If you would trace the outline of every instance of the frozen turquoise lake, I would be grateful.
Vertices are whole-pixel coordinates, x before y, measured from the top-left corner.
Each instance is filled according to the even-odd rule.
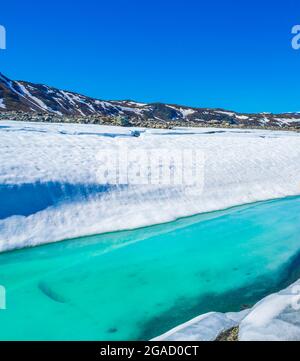
[[[300,197],[284,199],[242,206],[219,212],[194,216],[166,224],[133,230],[88,237],[0,254],[0,284],[7,288],[7,310],[0,311],[0,340],[139,340],[150,339],[163,333],[175,326],[208,311],[237,311],[250,306],[266,295],[284,287],[300,277]]]

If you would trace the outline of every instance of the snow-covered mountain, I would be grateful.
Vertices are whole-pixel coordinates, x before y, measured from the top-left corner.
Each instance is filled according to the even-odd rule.
[[[126,116],[129,120],[132,119],[144,121],[181,121],[210,124],[218,124],[254,126],[287,126],[300,127],[300,113],[273,114],[269,113],[250,114],[242,113],[220,109],[198,108],[159,103],[146,104],[127,100],[125,101],[105,101],[92,98],[75,93],[54,88],[49,86],[22,81],[13,81],[0,73],[0,112],[7,111],[42,112],[64,116],[63,115],[84,117],[89,116]]]

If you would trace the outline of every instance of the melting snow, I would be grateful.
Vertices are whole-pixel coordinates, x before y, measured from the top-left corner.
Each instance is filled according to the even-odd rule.
[[[33,212],[24,200],[25,212],[14,212],[14,208],[8,209],[2,204],[4,215],[0,221],[0,251],[57,241],[68,238],[138,227],[170,221],[180,217],[221,209],[245,203],[300,194],[299,176],[300,172],[300,135],[292,132],[277,132],[258,130],[236,130],[208,128],[179,128],[172,131],[168,130],[152,131],[148,129],[137,138],[131,136],[132,128],[110,127],[94,125],[29,123],[3,121],[0,130],[0,188],[2,196],[9,201],[11,196],[10,187],[15,187],[15,195],[21,199],[29,199],[41,190],[40,197],[44,197]],[[204,181],[204,192],[190,195],[185,186],[164,185],[116,186],[101,187],[98,183],[97,172],[99,168],[99,162],[96,157],[98,152],[105,149],[117,150],[120,146],[135,150],[137,155],[145,149],[163,149],[171,152],[180,149],[200,149],[205,156]],[[150,170],[156,173],[157,169]]]
[[[211,312],[200,316],[184,324],[180,325],[155,339],[155,341],[212,341],[224,331],[234,327],[239,326],[239,341],[300,341],[300,280],[299,280],[287,288],[279,292],[268,296],[256,304],[253,308],[236,313],[228,313],[224,314],[215,312]]]
[[[20,89],[27,97],[33,101],[33,102],[38,104],[42,110],[48,111],[52,111],[52,109],[48,108],[48,106],[42,101],[38,98],[34,96],[27,90],[25,86],[18,82],[16,82]]]

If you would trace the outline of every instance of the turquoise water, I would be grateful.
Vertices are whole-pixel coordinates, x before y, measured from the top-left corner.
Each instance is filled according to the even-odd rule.
[[[298,262],[300,247],[300,198],[290,198],[239,207],[225,211],[191,217],[166,224],[135,230],[88,237],[7,253],[0,255],[0,283],[7,288],[7,310],[0,312],[0,340],[122,340],[149,339],[206,311],[237,311],[252,304],[266,295],[283,287],[300,277],[300,267]]]

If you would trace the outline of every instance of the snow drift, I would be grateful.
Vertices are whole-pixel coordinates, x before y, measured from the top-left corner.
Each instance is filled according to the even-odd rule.
[[[292,132],[277,132],[257,130],[233,130],[201,128],[165,130],[145,130],[139,138],[131,137],[131,129],[93,125],[22,123],[15,122],[0,122],[0,251],[4,251],[87,235],[145,226],[173,220],[177,218],[226,208],[246,203],[300,194],[300,135]],[[99,163],[96,154],[103,149],[116,149],[121,146],[136,150],[137,154],[144,149],[167,149],[171,152],[178,149],[200,149],[205,156],[204,179],[204,187],[202,192],[189,193],[184,186],[131,185],[125,186],[99,184],[97,174]]]

